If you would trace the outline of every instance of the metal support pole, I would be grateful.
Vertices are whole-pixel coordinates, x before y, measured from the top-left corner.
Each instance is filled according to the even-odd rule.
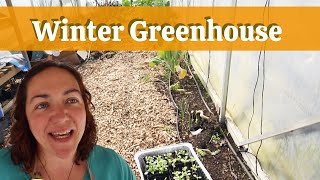
[[[15,28],[19,26],[14,22],[15,19],[16,21],[15,15],[13,11],[8,11],[10,12],[10,16],[12,16],[13,21],[14,25],[15,32],[16,32],[19,43],[23,43],[20,31],[18,31],[20,30]],[[23,56],[26,60],[28,64],[29,70],[31,67],[30,61],[29,59],[26,51],[21,51],[21,52]],[[7,5],[7,7],[12,7],[12,1],[10,0],[5,0]]]
[[[23,56],[26,60],[28,64],[28,68],[31,69],[31,65],[28,55],[26,51],[21,51]]]
[[[228,94],[229,80],[230,70],[231,64],[232,52],[232,48],[231,46],[231,50],[227,52],[226,64],[225,65],[224,71],[223,84],[222,95],[221,108],[219,118],[219,122],[223,124],[225,124],[226,120],[226,116],[225,118],[226,113],[227,99]],[[232,4],[235,8],[237,5],[237,0],[233,0],[232,3]],[[234,19],[236,19],[236,10],[234,14]]]
[[[12,3],[11,0],[5,0],[8,7],[12,7]]]
[[[226,120],[225,113],[226,115],[226,112],[227,99],[228,93],[229,79],[231,63],[232,51],[228,51],[227,53],[227,57],[225,66],[224,71],[223,85],[222,94],[221,109],[219,117],[219,122],[223,124],[225,124]]]
[[[295,125],[293,127],[286,129],[284,129],[272,132],[265,133],[261,135],[255,136],[251,138],[246,140],[239,143],[238,146],[241,146],[249,144],[263,140],[273,137],[281,135],[295,131],[301,129],[309,127],[320,123],[319,119],[318,121],[307,122],[307,123]]]

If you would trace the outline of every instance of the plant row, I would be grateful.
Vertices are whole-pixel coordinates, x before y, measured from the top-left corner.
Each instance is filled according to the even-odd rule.
[[[191,180],[204,179],[203,174],[201,169],[198,165],[194,157],[185,150],[178,150],[178,151],[166,153],[161,155],[146,156],[144,159],[146,165],[144,171],[145,179],[150,180],[183,180]]]

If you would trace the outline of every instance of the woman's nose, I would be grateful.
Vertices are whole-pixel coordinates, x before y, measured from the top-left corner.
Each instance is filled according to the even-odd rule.
[[[52,110],[51,119],[54,123],[57,123],[65,121],[68,119],[68,114],[67,116],[68,112],[67,109],[62,105],[55,105]]]

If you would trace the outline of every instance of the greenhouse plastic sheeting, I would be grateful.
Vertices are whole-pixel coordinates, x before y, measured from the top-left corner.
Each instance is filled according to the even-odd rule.
[[[0,51],[0,63],[9,63],[15,66],[21,70],[25,72],[28,71],[29,68],[28,63],[25,59],[21,53],[13,53],[13,54],[8,51]]]
[[[93,0],[11,0],[13,6],[93,6],[95,5],[95,1]],[[1,0],[0,3],[1,6],[6,6],[6,4],[4,0]],[[97,1],[100,2],[99,0]]]
[[[0,121],[3,116],[4,118],[4,114],[1,103],[0,104]]]
[[[262,123],[262,133],[280,131],[284,129],[293,127],[294,125],[319,121],[320,113],[320,75],[319,71],[320,67],[320,51],[271,51],[261,52],[260,63],[258,63],[260,51],[233,51],[231,65],[227,109],[233,120],[244,137],[248,139],[248,128],[249,130],[249,138],[260,134],[261,125]],[[319,179],[320,175],[320,125],[313,125],[313,126],[272,138],[263,141],[258,157],[261,165],[270,179],[282,180],[289,179],[301,179],[308,180]],[[193,64],[201,69],[196,73],[202,77],[208,85],[222,100],[222,93],[224,69],[227,56],[227,51],[198,51],[190,53],[196,58]],[[182,1],[171,1],[172,6],[230,6],[236,2],[235,0],[220,1],[216,0],[186,0]],[[270,6],[320,6],[320,1],[316,0],[311,0],[307,1],[301,0],[270,0]],[[265,6],[266,0],[237,0],[237,6]],[[249,146],[255,154],[260,144],[260,141]],[[262,100],[263,78],[264,82],[263,100]],[[250,128],[249,127],[251,116],[253,116]],[[254,89],[257,82],[255,95]],[[258,76],[258,65],[259,67],[259,79]],[[255,106],[253,106],[253,97]],[[209,77],[208,81],[205,80]]]

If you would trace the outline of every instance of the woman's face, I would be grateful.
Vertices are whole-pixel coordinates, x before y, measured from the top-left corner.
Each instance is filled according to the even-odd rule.
[[[38,143],[38,149],[46,154],[54,155],[62,158],[66,158],[75,154],[78,145],[84,133],[86,121],[86,113],[84,104],[78,83],[71,73],[61,68],[51,67],[41,72],[32,78],[27,85],[26,114],[31,131]]]

